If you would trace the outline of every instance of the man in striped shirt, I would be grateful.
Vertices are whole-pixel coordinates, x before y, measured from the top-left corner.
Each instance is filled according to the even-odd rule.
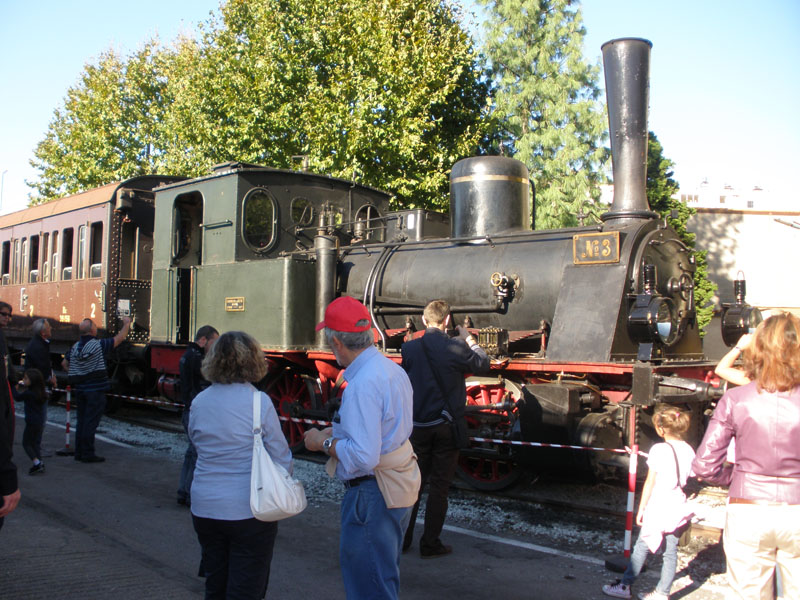
[[[126,316],[122,318],[123,325],[119,332],[112,338],[97,340],[97,327],[91,319],[84,319],[79,326],[81,338],[72,348],[62,363],[68,374],[69,383],[75,388],[77,399],[77,415],[75,453],[75,460],[89,463],[102,462],[106,459],[95,454],[95,433],[104,412],[106,403],[105,392],[111,388],[106,365],[106,356],[126,338],[131,324],[130,318]]]

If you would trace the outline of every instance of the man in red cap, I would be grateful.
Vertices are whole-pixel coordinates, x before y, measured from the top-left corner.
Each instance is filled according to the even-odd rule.
[[[420,477],[409,439],[412,429],[413,393],[408,377],[402,368],[375,349],[370,314],[362,303],[350,297],[339,297],[327,307],[324,320],[316,327],[323,330],[337,361],[345,368],[343,375],[347,383],[340,408],[333,420],[333,427],[322,430],[312,429],[305,433],[305,446],[312,451],[323,451],[330,456],[329,473],[343,481],[346,489],[341,508],[340,562],[347,598],[378,598],[397,599],[399,590],[399,561],[403,536],[418,493]]]

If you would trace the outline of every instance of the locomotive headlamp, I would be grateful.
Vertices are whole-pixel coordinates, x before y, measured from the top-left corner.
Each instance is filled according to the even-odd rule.
[[[723,312],[721,322],[721,330],[723,342],[729,347],[733,347],[738,341],[742,335],[753,332],[763,318],[759,309],[749,305],[745,302],[746,284],[743,273],[741,271],[734,282],[734,291],[735,303],[731,305],[723,305]]]
[[[678,332],[674,306],[670,299],[646,294],[639,294],[628,316],[628,330],[632,340],[641,343],[657,342],[668,346],[676,340]]]

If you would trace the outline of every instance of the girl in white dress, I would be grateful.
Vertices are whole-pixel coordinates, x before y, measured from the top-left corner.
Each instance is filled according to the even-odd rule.
[[[665,538],[666,547],[664,552],[660,580],[655,590],[647,594],[640,594],[638,598],[650,600],[668,600],[677,567],[677,551],[678,541],[693,513],[687,501],[683,490],[696,452],[682,439],[690,425],[690,414],[677,406],[661,404],[656,406],[653,422],[656,433],[666,441],[656,444],[651,448],[647,462],[649,470],[643,489],[636,521],[641,527],[640,535],[634,547],[629,564],[621,580],[603,587],[603,592],[607,595],[620,598],[631,598],[631,587],[639,574],[649,552],[656,552]]]

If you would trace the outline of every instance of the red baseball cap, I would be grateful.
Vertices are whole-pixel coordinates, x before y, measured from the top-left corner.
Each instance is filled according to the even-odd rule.
[[[346,296],[341,296],[330,303],[327,307],[325,313],[324,320],[316,326],[316,330],[318,331],[326,327],[339,332],[363,332],[372,328],[370,315],[364,304],[354,298]],[[356,325],[360,320],[367,320],[367,325]]]

